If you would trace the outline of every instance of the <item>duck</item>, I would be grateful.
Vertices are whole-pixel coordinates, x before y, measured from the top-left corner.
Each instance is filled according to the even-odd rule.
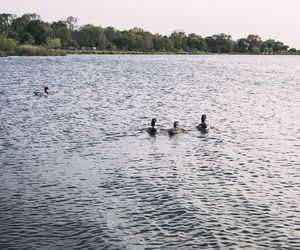
[[[201,122],[197,127],[197,129],[203,133],[208,133],[208,132],[210,128],[206,123],[205,121],[206,119],[206,115],[204,114],[202,114],[201,118]]]
[[[155,135],[159,133],[160,132],[159,128],[155,127],[155,125],[157,121],[156,117],[155,119],[154,117],[151,121],[151,127],[147,129],[147,132],[151,135]]]
[[[44,91],[34,91],[34,94],[37,96],[47,96],[48,94],[48,89],[50,88],[46,87],[45,86]]]
[[[179,122],[177,121],[174,122],[174,127],[168,131],[169,133],[169,135],[174,135],[178,134],[182,132],[182,130],[179,126]]]

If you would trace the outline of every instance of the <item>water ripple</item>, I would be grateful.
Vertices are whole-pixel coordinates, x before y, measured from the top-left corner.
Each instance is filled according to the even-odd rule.
[[[104,56],[32,57],[0,58],[0,106],[0,160],[1,164],[0,179],[0,249],[238,249],[300,249],[299,131],[300,124],[299,75],[299,58],[282,56]],[[195,129],[203,113],[207,114],[207,119],[213,128],[206,134],[202,134]],[[157,118],[161,133],[157,136],[149,136],[146,131],[153,117]],[[179,136],[169,137],[168,131],[178,119],[185,132]],[[36,99],[32,92],[45,86],[49,87],[50,96]]]

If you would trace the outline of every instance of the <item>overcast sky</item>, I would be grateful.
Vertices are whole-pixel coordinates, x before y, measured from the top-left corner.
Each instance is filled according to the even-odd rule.
[[[175,30],[182,30],[188,33],[196,33],[204,37],[215,34],[222,33],[230,34],[235,40],[239,38],[245,37],[249,34],[257,34],[264,40],[271,38],[283,42],[291,47],[295,47],[300,50],[300,0],[0,0],[0,12],[5,12],[17,14],[19,16],[25,13],[37,13],[46,21],[55,21],[64,19],[69,16],[74,16],[79,18],[79,24],[85,24],[89,23],[103,27],[112,26],[119,29],[128,29],[134,27],[139,27],[151,32],[168,35]]]

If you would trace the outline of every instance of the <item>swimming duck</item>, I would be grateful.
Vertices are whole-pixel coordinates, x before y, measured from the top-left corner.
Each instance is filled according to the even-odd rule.
[[[201,122],[197,127],[197,129],[203,133],[208,133],[209,129],[209,126],[206,124],[205,119],[206,121],[206,116],[204,113],[201,117]]]
[[[33,93],[37,96],[47,96],[48,94],[48,87],[46,87],[45,86],[44,91],[36,91]]]
[[[179,122],[177,121],[174,122],[174,127],[173,128],[169,130],[169,134],[172,135],[178,134],[182,132],[182,130],[179,126]]]
[[[156,124],[157,120],[158,119],[154,118],[151,120],[151,127],[147,129],[147,132],[151,135],[155,135],[159,133],[160,132],[159,128],[155,127],[155,122]]]

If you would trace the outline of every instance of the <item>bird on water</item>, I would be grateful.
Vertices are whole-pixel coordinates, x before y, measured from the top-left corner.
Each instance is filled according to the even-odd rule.
[[[168,131],[169,133],[169,135],[174,135],[178,134],[182,132],[182,130],[179,126],[179,122],[177,121],[175,121],[174,124],[173,128],[172,128]]]
[[[207,125],[205,119],[206,121],[206,116],[204,113],[201,117],[201,122],[197,127],[197,129],[203,133],[208,133],[210,127]]]
[[[34,95],[39,96],[48,96],[49,92],[48,94],[48,89],[50,88],[46,87],[45,86],[44,91],[34,91]]]
[[[151,121],[151,127],[147,129],[147,132],[151,135],[155,135],[159,133],[160,132],[159,128],[155,127],[155,125],[157,121],[156,117],[155,119],[154,117]]]

